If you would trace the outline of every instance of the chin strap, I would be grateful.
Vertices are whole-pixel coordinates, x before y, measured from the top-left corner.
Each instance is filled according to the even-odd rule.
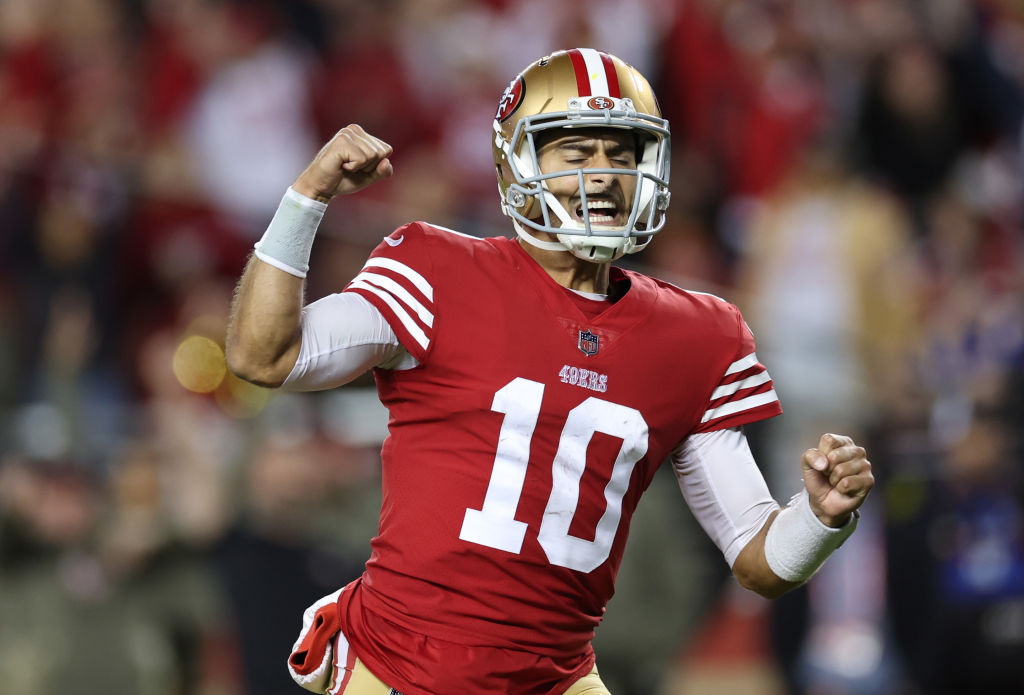
[[[583,237],[564,235],[558,235],[561,241],[555,242],[540,240],[525,230],[518,220],[512,219],[519,238],[531,245],[542,250],[566,252],[584,260],[596,262],[611,262],[624,255],[640,249],[628,244],[623,248],[618,248],[600,243],[576,244],[575,240]]]
[[[518,220],[513,219],[513,225],[517,232],[518,236],[529,244],[539,249],[553,251],[569,251],[565,244],[558,242],[545,241],[538,239],[531,234],[527,232]]]

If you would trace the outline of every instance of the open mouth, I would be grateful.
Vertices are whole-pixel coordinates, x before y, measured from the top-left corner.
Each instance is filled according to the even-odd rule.
[[[614,202],[609,200],[593,199],[588,199],[587,204],[587,209],[590,225],[613,226],[618,223],[620,212],[619,206]],[[577,206],[574,210],[575,216],[580,222],[584,222],[584,211],[582,206]]]

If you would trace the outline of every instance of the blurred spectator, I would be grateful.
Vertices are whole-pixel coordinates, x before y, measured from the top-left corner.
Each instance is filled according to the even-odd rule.
[[[958,157],[968,143],[969,129],[966,99],[959,94],[937,51],[919,41],[899,45],[877,57],[868,76],[858,130],[863,150],[862,155],[866,169],[899,193],[915,203],[919,203],[940,188],[950,177]]]
[[[296,619],[309,604],[359,576],[367,554],[343,555],[319,537],[324,533],[315,523],[326,515],[322,508],[331,498],[339,463],[334,459],[345,454],[339,447],[328,447],[312,438],[312,433],[290,429],[273,433],[256,450],[240,484],[244,492],[240,517],[213,548],[213,561],[228,591],[239,637],[244,691],[247,695],[278,694],[295,687],[285,667],[281,667],[294,642]],[[370,524],[358,524],[366,535],[367,544],[374,527]]]
[[[93,475],[72,461],[5,460],[0,471],[4,483],[0,570],[0,668],[6,690],[26,695],[53,693],[72,684],[76,693],[145,693],[231,695],[234,691],[231,644],[218,585],[200,559],[174,544],[145,521],[158,497],[152,494],[152,478],[145,469],[146,459],[125,460],[110,500]]]
[[[797,159],[782,184],[763,197],[750,214],[739,278],[748,295],[746,313],[758,340],[759,356],[772,367],[777,390],[784,399],[787,417],[763,425],[759,439],[770,485],[778,498],[786,499],[798,490],[799,480],[790,476],[794,450],[814,446],[818,433],[844,427],[867,433],[892,386],[902,383],[896,368],[915,340],[915,293],[907,278],[914,269],[908,217],[896,199],[847,173],[828,141],[810,144]],[[873,503],[861,510],[861,527],[837,559],[813,578],[806,591],[775,605],[776,621],[792,621],[774,640],[783,666],[796,692],[901,693],[899,657],[894,656],[885,617],[884,544],[883,519]],[[848,582],[850,565],[858,567],[872,581]],[[794,613],[800,597],[808,602]]]
[[[745,2],[706,2],[702,0],[683,4],[664,43],[662,82],[671,87],[660,92],[665,112],[672,123],[677,150],[690,149],[710,164],[720,193],[758,195],[777,183],[785,173],[796,152],[821,123],[824,108],[822,79],[808,38],[793,29],[796,10],[787,3]]]
[[[887,379],[916,338],[915,320],[914,259],[907,216],[899,201],[846,172],[828,142],[807,147],[782,184],[751,208],[742,236],[744,253],[737,276],[744,293],[745,312],[758,339],[759,355],[771,366],[778,391],[785,399],[787,416],[770,425],[768,458],[770,483],[779,495],[789,497],[798,482],[779,477],[791,468],[792,442],[803,442],[812,447],[816,432],[833,430],[839,425],[863,431],[874,411],[871,405],[885,399]]]
[[[914,439],[895,431],[882,443],[898,467],[892,474],[889,499],[891,592],[895,630],[919,684],[929,693],[962,693],[980,688],[992,692],[1015,692],[1024,687],[1024,668],[1019,657],[1024,644],[1024,513],[1022,509],[1022,453],[1020,437],[999,414],[990,411],[978,415],[958,439],[941,448],[913,447]]]
[[[283,33],[280,16],[273,2],[227,2],[216,16],[219,53],[197,94],[185,128],[185,143],[195,164],[195,174],[209,201],[234,220],[246,239],[257,240],[267,219],[273,214],[280,193],[315,154],[318,142],[311,111],[309,82],[312,56]]]

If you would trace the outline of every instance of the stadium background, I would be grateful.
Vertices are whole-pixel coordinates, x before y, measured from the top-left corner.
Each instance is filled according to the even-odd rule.
[[[659,477],[638,513],[618,592],[597,638],[599,665],[615,695],[1024,692],[1024,398],[1022,115],[1024,111],[1024,8],[1011,0],[603,0],[552,2],[541,0],[1,0],[0,5],[0,693],[261,695],[294,692],[283,667],[303,607],[359,572],[378,511],[377,451],[384,426],[369,378],[325,395],[286,396],[247,386],[224,371],[222,341],[233,282],[287,185],[334,129],[354,121],[394,145],[396,177],[329,209],[313,252],[310,297],[343,287],[378,240],[401,222],[420,218],[478,235],[504,234],[487,143],[496,100],[514,72],[551,49],[589,45],[616,53],[650,76],[673,128],[672,206],[668,228],[630,264],[684,286],[725,296],[744,309],[787,414],[748,431],[777,499],[796,492],[798,455],[824,431],[848,432],[868,446],[878,480],[857,534],[807,587],[771,604],[739,590],[685,508],[670,474]]]

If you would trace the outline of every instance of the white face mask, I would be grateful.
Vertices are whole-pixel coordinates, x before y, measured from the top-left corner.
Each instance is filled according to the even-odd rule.
[[[570,99],[568,111],[525,117],[519,121],[509,142],[502,146],[514,180],[507,188],[502,204],[503,212],[512,218],[518,234],[526,242],[543,249],[567,251],[584,260],[607,262],[642,249],[665,224],[665,212],[669,203],[668,179],[670,153],[668,123],[663,119],[636,113],[629,99],[613,99],[612,109],[591,110],[580,104],[578,99]],[[581,128],[622,128],[638,134],[645,144],[639,156],[635,169],[571,169],[541,174],[535,139],[537,133],[556,129]],[[597,174],[634,175],[637,179],[636,190],[626,225],[619,227],[592,224],[583,186],[584,176]],[[548,189],[547,180],[567,176],[578,177],[582,199],[582,221],[574,218]],[[535,237],[530,230],[552,234],[558,242],[543,241]]]

